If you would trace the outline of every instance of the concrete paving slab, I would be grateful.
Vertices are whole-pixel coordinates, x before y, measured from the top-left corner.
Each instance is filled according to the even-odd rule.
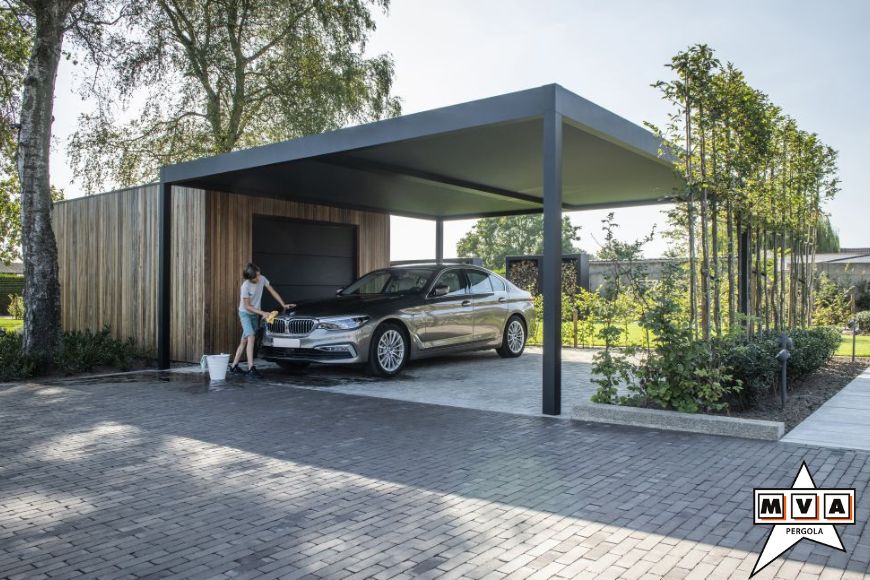
[[[282,370],[272,363],[257,360],[257,367],[264,375],[264,380],[273,383],[345,394],[527,415],[541,415],[542,403],[541,382],[543,357],[541,348],[531,346],[518,358],[504,359],[491,350],[453,355],[410,362],[397,378],[383,379],[370,376],[360,369],[329,366],[313,366],[303,372],[291,373]],[[567,348],[562,350],[562,418],[571,418],[571,408],[577,405],[588,405],[597,387],[591,380],[591,365],[596,349],[579,349]],[[194,365],[173,370],[178,373],[200,373],[200,366]],[[227,383],[244,379],[230,376]]]
[[[870,368],[868,368],[785,436],[781,441],[786,442],[810,444],[828,447],[849,449],[870,450]]]
[[[502,359],[493,350],[411,362],[399,377],[389,380],[372,380],[344,381],[334,386],[312,386],[317,389],[327,388],[333,392],[398,400],[528,415],[541,415],[542,403],[541,379],[543,359],[541,348],[529,347],[520,358]],[[588,404],[597,387],[591,380],[591,364],[595,349],[564,349],[562,353],[562,417],[570,419],[573,406]],[[336,373],[334,369],[320,368],[311,370],[309,374]]]

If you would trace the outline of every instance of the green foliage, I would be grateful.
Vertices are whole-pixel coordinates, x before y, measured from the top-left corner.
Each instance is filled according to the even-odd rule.
[[[855,290],[856,294],[855,305],[856,310],[860,311],[865,310],[870,310],[870,280],[865,280],[862,282],[857,284]]]
[[[818,280],[816,292],[813,318],[815,323],[821,325],[833,325],[841,327],[846,326],[851,316],[851,294],[853,289],[843,287],[823,273]]]
[[[136,363],[147,356],[136,348],[132,338],[122,341],[112,337],[109,328],[105,327],[100,332],[82,331],[69,332],[63,334],[61,351],[55,358],[57,369],[65,374],[73,374],[91,371],[95,369],[107,367],[124,371],[128,370]],[[16,380],[35,376],[46,371],[22,353],[21,333],[7,333],[0,336],[0,381]]]
[[[8,381],[29,378],[35,375],[37,368],[33,361],[23,354],[22,349],[22,337],[20,333],[7,333],[0,333],[0,381]]]
[[[477,221],[474,226],[457,244],[457,252],[460,257],[480,257],[483,261],[484,266],[491,269],[503,267],[506,256],[535,255],[543,253],[543,215],[522,215],[491,218],[484,218]],[[562,253],[575,253],[574,241],[576,241],[578,228],[572,227],[569,216],[563,216],[562,225]]]
[[[741,333],[728,336],[714,342],[714,349],[720,362],[745,388],[739,397],[733,399],[731,404],[744,407],[754,407],[761,399],[779,388],[781,367],[775,357],[781,348],[781,333],[773,330],[759,332],[751,337]],[[807,329],[795,329],[788,333],[794,344],[788,364],[788,373],[789,385],[824,366],[836,352],[842,341],[842,335],[836,328],[826,327],[814,327]]]
[[[599,254],[602,259],[611,260],[611,267],[605,270],[604,277],[605,283],[600,290],[601,298],[596,304],[596,315],[603,325],[598,332],[598,336],[604,343],[604,349],[594,354],[592,368],[592,382],[599,386],[592,398],[593,402],[611,404],[619,402],[618,390],[621,385],[632,390],[638,369],[632,358],[637,354],[636,349],[630,347],[619,350],[614,349],[619,345],[621,336],[626,332],[626,326],[620,323],[625,317],[630,301],[625,300],[626,295],[622,291],[623,287],[637,289],[641,285],[635,286],[632,282],[643,277],[646,273],[637,264],[643,241],[627,244],[618,241],[615,237],[616,224],[612,212],[602,222],[605,242]]]
[[[676,54],[667,66],[673,72],[671,79],[654,83],[673,108],[666,125],[661,129],[651,126],[668,144],[669,150],[677,157],[676,170],[685,183],[684,191],[675,191],[676,207],[669,213],[671,224],[689,262],[689,312],[694,331],[706,339],[737,322],[737,288],[745,282],[751,296],[752,318],[743,319],[750,333],[758,326],[786,328],[810,324],[812,267],[812,252],[829,251],[840,244],[823,210],[823,204],[838,193],[837,152],[823,143],[816,134],[800,129],[797,122],[772,103],[766,94],[750,86],[742,72],[732,64],[719,62],[710,46],[698,44]],[[747,280],[738,282],[739,273],[736,265],[743,256],[754,261]],[[748,226],[750,239],[747,257],[736,241]],[[784,275],[771,276],[773,260],[789,263]]]
[[[816,229],[816,252],[821,253],[836,253],[840,251],[840,243],[838,234],[832,225],[829,216],[822,214],[819,219]]]
[[[72,374],[90,371],[98,367],[110,367],[122,370],[128,370],[136,359],[140,356],[132,338],[122,341],[113,338],[108,327],[104,327],[101,331],[95,333],[89,330],[68,332],[63,335],[62,342],[62,352],[58,360],[59,366],[67,373]]]
[[[24,303],[22,295],[10,294],[9,299],[8,313],[15,319],[20,320],[24,318]]]
[[[102,189],[107,181],[126,186],[155,180],[161,165],[303,136],[398,115],[401,102],[391,94],[394,68],[390,54],[367,56],[366,41],[376,26],[373,11],[388,9],[388,0],[372,0],[289,2],[278,0],[168,0],[164,2],[127,2],[117,22],[107,27],[90,44],[96,54],[93,78],[82,84],[82,96],[98,103],[95,112],[80,117],[79,129],[68,143],[75,174],[88,192]]]
[[[18,120],[23,79],[30,53],[31,40],[28,31],[12,10],[6,7],[0,7],[0,262],[8,263],[20,257],[20,204],[19,199],[20,189],[15,161],[16,132],[12,127]]]
[[[857,313],[854,318],[857,322],[859,326],[859,332],[863,334],[870,334],[870,310],[866,310]]]

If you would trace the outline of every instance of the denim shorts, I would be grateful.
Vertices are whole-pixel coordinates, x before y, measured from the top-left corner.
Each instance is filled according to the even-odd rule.
[[[240,310],[239,315],[242,326],[242,339],[252,335],[256,335],[259,324],[259,315]]]

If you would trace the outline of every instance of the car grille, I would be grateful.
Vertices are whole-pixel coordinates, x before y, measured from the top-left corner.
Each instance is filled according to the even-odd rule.
[[[267,325],[270,332],[278,334],[301,335],[308,335],[314,328],[315,320],[306,318],[292,318],[290,319],[275,319],[272,323]]]

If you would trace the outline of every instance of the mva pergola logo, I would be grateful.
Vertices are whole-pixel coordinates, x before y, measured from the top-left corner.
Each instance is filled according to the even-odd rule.
[[[756,488],[753,493],[753,513],[755,525],[774,525],[750,577],[755,575],[799,541],[805,539],[843,551],[846,551],[834,525],[855,525],[855,488],[817,488],[804,461],[791,487],[782,489]]]

